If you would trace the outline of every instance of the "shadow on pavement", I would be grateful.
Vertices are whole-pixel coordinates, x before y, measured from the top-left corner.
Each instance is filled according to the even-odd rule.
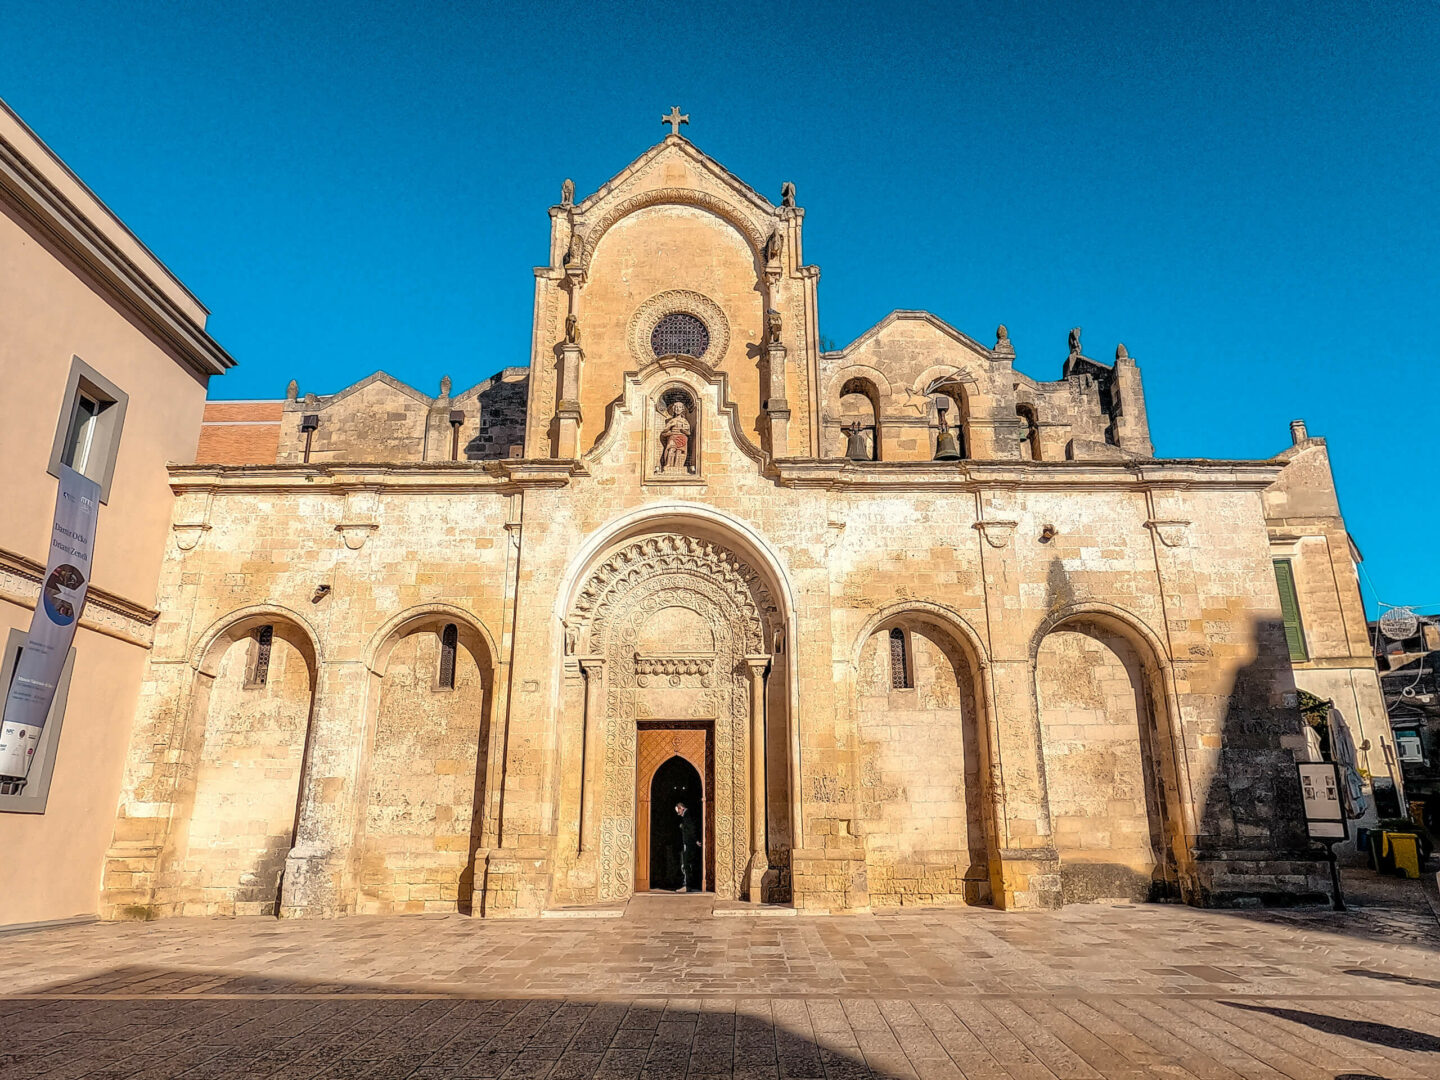
[[[1288,1020],[1324,1032],[1395,1049],[1415,1052],[1440,1053],[1440,1038],[1422,1032],[1381,1023],[1356,1020],[1296,1009],[1221,1001],[1227,1007],[1265,1014]]]
[[[1373,979],[1399,982],[1407,985],[1440,990],[1440,981],[1420,978],[1358,968],[1350,968],[1342,970],[1343,974]]]
[[[0,1049],[0,1075],[9,1080],[65,1076],[91,1080],[259,1077],[286,1080],[350,1077],[539,1080],[683,1080],[687,1077],[819,1080],[914,1080],[914,1072],[897,1043],[893,1059],[882,1048],[867,1061],[849,1028],[815,1033],[804,1000],[672,998],[624,1000],[476,997],[360,983],[311,983],[200,971],[126,967],[45,989],[40,995],[0,998],[0,1030],[25,1034]]]

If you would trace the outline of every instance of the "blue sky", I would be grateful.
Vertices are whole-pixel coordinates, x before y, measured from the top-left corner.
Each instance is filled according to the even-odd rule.
[[[693,117],[686,136],[771,198],[791,179],[806,210],[806,260],[820,265],[821,334],[843,345],[895,308],[926,308],[986,343],[1003,320],[1028,375],[1058,378],[1069,326],[1083,325],[1087,353],[1105,359],[1122,340],[1143,367],[1156,452],[1166,456],[1266,457],[1284,448],[1294,416],[1329,440],[1345,511],[1381,600],[1440,608],[1439,514],[1434,481],[1440,315],[1440,9],[1434,4],[645,5],[317,4],[14,4],[0,36],[0,93],[212,309],[211,331],[241,365],[211,387],[215,398],[278,397],[292,376],[308,391],[333,392],[379,367],[433,394],[443,373],[462,387],[527,358],[535,266],[547,257],[547,210],[568,175],[584,196],[665,134],[658,117],[674,103]]]

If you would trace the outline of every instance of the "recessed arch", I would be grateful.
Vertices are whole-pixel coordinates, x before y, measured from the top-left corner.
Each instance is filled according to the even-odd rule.
[[[389,652],[397,641],[407,633],[423,625],[449,620],[465,625],[483,641],[489,662],[493,665],[499,660],[494,638],[482,620],[466,609],[449,603],[431,602],[410,607],[392,616],[371,636],[364,653],[364,663],[371,672],[382,677]]]
[[[604,211],[596,219],[579,223],[584,230],[584,260],[587,265],[606,233],[623,219],[641,210],[658,205],[673,205],[688,206],[710,212],[734,227],[747,242],[755,259],[763,265],[763,249],[768,235],[749,213],[727,201],[707,192],[689,188],[660,188],[638,193],[622,200]]]
[[[216,663],[229,645],[258,626],[276,622],[293,625],[307,643],[307,661],[316,673],[323,659],[319,632],[311,622],[294,610],[282,605],[268,603],[249,605],[232,611],[214,620],[196,639],[191,651],[190,666],[201,674],[214,676]]]

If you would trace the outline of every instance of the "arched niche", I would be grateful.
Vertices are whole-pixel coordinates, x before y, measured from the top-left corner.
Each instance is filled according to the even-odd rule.
[[[1102,899],[1148,900],[1180,897],[1189,858],[1185,837],[1184,785],[1175,755],[1173,720],[1160,657],[1145,632],[1121,618],[1102,612],[1082,612],[1050,622],[1035,648],[1034,667],[1040,738],[1053,843],[1060,860],[1062,895],[1066,903]]]
[[[979,660],[969,640],[948,620],[923,607],[893,610],[866,628],[858,657],[853,693],[861,777],[857,803],[866,842],[867,879],[872,904],[891,907],[909,904],[990,903],[995,846],[989,783],[989,744]]]
[[[491,760],[494,660],[488,633],[467,616],[450,609],[414,612],[390,625],[371,652],[372,683],[365,731],[353,849],[355,892],[353,909],[362,913],[470,911],[473,903],[473,852],[481,845],[487,775]]]
[[[277,913],[284,862],[293,845],[313,707],[318,660],[315,639],[298,618],[278,609],[258,608],[235,614],[207,632],[196,652],[196,673],[180,750],[180,776],[170,828],[157,878],[156,906],[178,914],[235,915]]]
[[[840,422],[840,431],[843,438],[841,455],[856,460],[880,460],[882,443],[880,427],[880,393],[874,382],[862,376],[853,376],[841,384],[837,411]],[[864,440],[863,447],[865,452],[852,454],[850,448],[852,435]]]
[[[1042,457],[1037,413],[1034,406],[1026,403],[1021,403],[1016,405],[1016,414],[1019,425],[1018,439],[1021,459],[1029,461],[1041,461]]]

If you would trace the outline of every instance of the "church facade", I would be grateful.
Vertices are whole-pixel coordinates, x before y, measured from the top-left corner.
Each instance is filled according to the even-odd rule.
[[[989,904],[1017,910],[1112,896],[1211,903],[1323,895],[1329,875],[1307,844],[1293,751],[1303,744],[1291,612],[1277,582],[1276,543],[1309,568],[1314,536],[1340,531],[1324,444],[1300,431],[1282,456],[1261,462],[1155,458],[1138,367],[1120,346],[1112,363],[1088,358],[1075,331],[1057,381],[1021,375],[1004,327],[987,346],[923,311],[896,311],[843,350],[820,349],[817,268],[803,261],[803,211],[788,183],[774,204],[674,133],[591,195],[550,207],[550,261],[536,270],[531,361],[455,394],[447,376],[434,398],[379,373],[335,395],[290,394],[263,407],[215,403],[196,464],[171,467],[174,524],[100,907],[107,917],[264,913],[299,915],[458,910],[499,917],[620,904],[636,891],[677,887],[675,802],[699,815],[692,885],[725,900],[840,912],[907,904]],[[1377,704],[1353,567],[1325,546],[1336,589],[1307,598],[1308,634],[1336,639],[1318,679],[1349,681],[1358,744]]]

